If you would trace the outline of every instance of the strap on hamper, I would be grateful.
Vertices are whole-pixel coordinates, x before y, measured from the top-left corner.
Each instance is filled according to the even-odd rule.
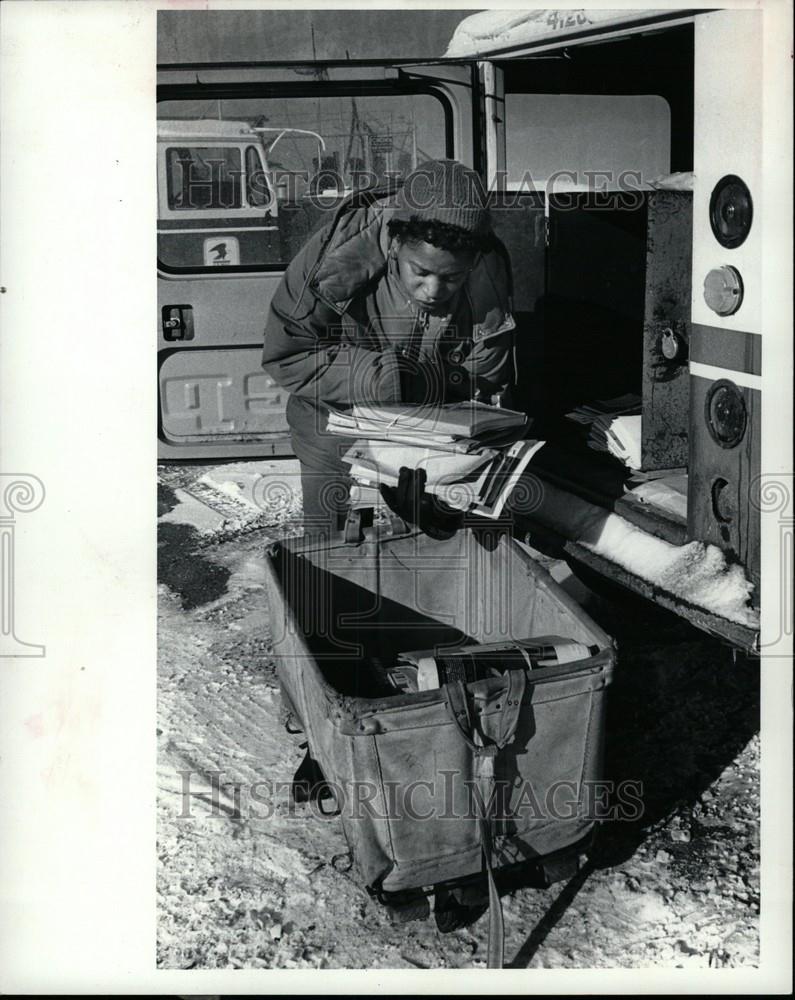
[[[460,734],[473,753],[479,796],[477,822],[488,884],[489,904],[488,968],[499,969],[504,965],[504,923],[502,905],[495,881],[492,860],[491,811],[494,801],[494,762],[498,751],[512,741],[515,735],[526,678],[524,670],[513,670],[506,673],[507,682],[505,689],[499,693],[501,713],[494,741],[486,744],[480,731],[473,725],[465,685],[459,681],[445,684],[446,707]]]

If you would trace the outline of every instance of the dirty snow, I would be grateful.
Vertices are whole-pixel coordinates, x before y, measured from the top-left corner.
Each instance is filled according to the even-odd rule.
[[[161,477],[161,489],[168,488],[171,496],[167,509],[159,515],[162,523],[193,527],[205,541],[232,537],[242,532],[257,530],[269,524],[284,524],[293,522],[300,516],[301,502],[299,465],[297,459],[281,459],[270,461],[257,461],[202,467],[193,466],[164,468]]]

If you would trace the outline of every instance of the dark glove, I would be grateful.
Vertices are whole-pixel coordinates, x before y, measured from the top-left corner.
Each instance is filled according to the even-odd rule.
[[[380,490],[383,498],[392,511],[408,523],[416,525],[430,537],[440,540],[452,537],[463,522],[463,512],[455,510],[424,491],[427,476],[425,470],[400,467],[397,487],[390,487],[382,484]]]

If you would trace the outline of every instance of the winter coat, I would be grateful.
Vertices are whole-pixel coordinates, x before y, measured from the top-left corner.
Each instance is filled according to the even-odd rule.
[[[262,365],[271,377],[293,395],[318,404],[344,407],[359,402],[410,402],[400,376],[403,335],[399,322],[387,321],[380,328],[371,306],[391,264],[388,254],[390,240],[386,224],[394,210],[387,199],[361,207],[342,208],[332,222],[311,237],[289,265],[271,303],[266,327]],[[505,256],[496,249],[481,256],[461,291],[454,324],[445,332],[444,343],[437,343],[431,352],[444,370],[443,399],[480,397],[486,399],[497,393],[504,394],[514,381],[513,340],[514,321],[510,310],[510,278]]]

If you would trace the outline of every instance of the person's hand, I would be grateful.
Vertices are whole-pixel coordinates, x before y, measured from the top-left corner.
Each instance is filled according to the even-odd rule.
[[[416,525],[430,537],[437,539],[451,538],[462,524],[463,513],[450,507],[431,495],[425,493],[426,473],[425,469],[412,469],[404,466],[400,468],[397,487],[390,487],[382,484],[380,490],[383,498],[392,511],[408,523]]]
[[[409,524],[419,524],[425,482],[427,477],[424,469],[415,470],[404,466],[400,468],[397,486],[393,487],[381,484],[380,491],[383,498],[392,511]]]

